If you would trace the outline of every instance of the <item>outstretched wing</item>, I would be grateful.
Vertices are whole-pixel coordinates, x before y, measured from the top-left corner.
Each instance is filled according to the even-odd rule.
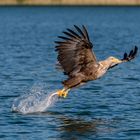
[[[138,51],[138,47],[136,45],[135,48],[130,51],[129,55],[127,53],[124,53],[124,56],[123,59],[121,59],[122,62],[120,62],[123,63],[123,62],[127,62],[133,60],[136,56]],[[117,66],[118,64],[116,64],[110,67],[109,67],[109,69],[113,68],[113,67]],[[120,64],[120,63],[119,63]]]
[[[134,49],[130,51],[129,55],[126,53],[124,53],[124,56],[122,60],[124,62],[130,61],[136,57],[138,51],[138,47],[136,45]]]
[[[59,45],[56,46],[56,51],[58,51],[58,58],[57,58],[59,62],[65,73],[66,74],[70,76],[70,75],[74,75],[76,73],[80,72],[81,69],[87,66],[87,64],[92,63],[94,64],[92,65],[97,65],[96,57],[92,51],[92,47],[93,47],[92,43],[91,43],[86,29],[85,26],[82,26],[81,30],[78,26],[74,25],[76,31],[70,30],[72,29],[67,29],[67,31],[62,32],[67,36],[57,36],[63,41],[57,41],[55,42]]]

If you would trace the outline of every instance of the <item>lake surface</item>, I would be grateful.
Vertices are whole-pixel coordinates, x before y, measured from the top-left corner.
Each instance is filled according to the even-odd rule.
[[[54,42],[65,28],[73,28],[73,24],[80,25],[84,24],[88,29],[90,36],[90,38],[94,45],[94,50],[97,56],[98,60],[104,59],[111,55],[122,58],[125,51],[129,52],[135,45],[140,46],[140,7],[0,7],[0,115],[0,139],[5,140],[78,140],[139,140],[140,138],[140,57],[138,56],[134,61],[120,65],[109,71],[105,76],[98,80],[90,82],[79,88],[72,90],[67,98],[59,100],[53,106],[43,113],[24,114],[12,112],[11,109],[14,99],[20,96],[29,93],[31,89],[35,92],[41,91],[45,94],[62,88],[61,81],[68,78],[55,69],[57,54],[54,50]]]

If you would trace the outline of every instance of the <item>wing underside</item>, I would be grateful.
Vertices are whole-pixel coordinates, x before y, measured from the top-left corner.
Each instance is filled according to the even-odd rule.
[[[67,75],[71,75],[71,76],[76,74],[77,73],[86,66],[87,66],[88,63],[91,63],[96,65],[97,63],[96,58],[93,52],[92,53],[92,48],[93,46],[91,42],[90,41],[87,30],[86,29],[83,25],[81,30],[78,26],[74,25],[75,31],[70,29],[67,29],[67,31],[64,31],[65,36],[57,36],[61,39],[60,41],[56,41],[57,45],[56,47],[56,51],[58,51],[58,58],[57,58],[62,68]]]

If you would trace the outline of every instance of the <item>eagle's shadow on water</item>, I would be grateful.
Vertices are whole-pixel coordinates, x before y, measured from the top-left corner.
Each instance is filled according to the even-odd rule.
[[[92,121],[87,121],[80,119],[76,119],[64,117],[60,117],[62,118],[59,118],[62,122],[61,126],[59,127],[60,135],[61,139],[76,139],[80,137],[86,136],[92,132],[94,134],[96,134],[98,130],[97,129],[98,123],[101,123],[97,121],[90,122]]]
[[[112,123],[113,125],[119,122],[118,121],[118,120],[113,119],[105,120],[107,119],[95,118],[87,119],[87,120],[82,118],[78,116],[76,118],[71,116],[62,115],[61,113],[50,112],[42,113],[45,115],[53,115],[53,117],[60,122],[60,125],[57,126],[57,131],[59,132],[59,136],[58,137],[62,139],[60,140],[69,140],[73,139],[74,140],[82,138],[83,139],[89,138],[93,138],[99,135],[102,135],[111,134],[117,131],[112,127]]]
[[[106,120],[98,119],[94,119],[87,121],[89,120],[80,119],[76,119],[64,117],[60,117],[62,118],[58,118],[62,121],[62,124],[59,129],[61,133],[60,135],[61,139],[75,139],[84,138],[88,138],[92,137],[92,138],[96,137],[96,136],[101,134],[102,135],[106,134],[114,132],[112,131],[114,130],[110,127],[106,127],[107,123],[111,123],[109,122],[104,121]]]

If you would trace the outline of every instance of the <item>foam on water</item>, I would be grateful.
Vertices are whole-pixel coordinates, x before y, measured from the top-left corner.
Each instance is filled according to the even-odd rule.
[[[59,100],[58,99],[57,92],[46,94],[41,90],[37,90],[33,88],[30,93],[23,95],[15,99],[12,106],[12,111],[19,112],[25,114],[39,112],[43,112],[47,111],[47,109],[53,105],[54,105],[55,102]]]

